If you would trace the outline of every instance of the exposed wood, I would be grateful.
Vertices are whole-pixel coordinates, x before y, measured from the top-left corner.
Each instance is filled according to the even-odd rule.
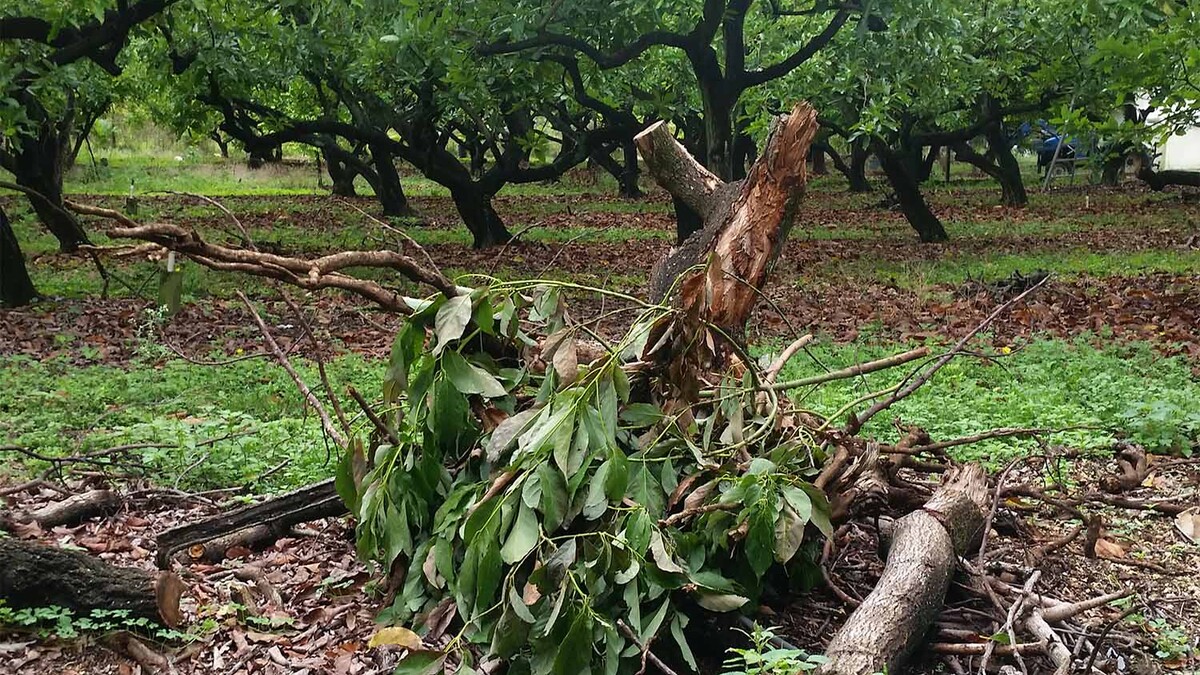
[[[655,180],[673,195],[701,215],[705,226],[667,254],[651,274],[651,299],[661,301],[679,289],[679,307],[733,335],[740,334],[793,221],[807,181],[805,158],[819,128],[814,108],[801,102],[786,116],[777,121],[760,158],[753,164],[745,181],[725,183],[699,165],[661,123],[652,126],[635,139],[639,150]],[[705,263],[707,270],[684,275],[690,268]]]
[[[334,481],[329,479],[256,504],[239,508],[206,520],[170,529],[158,535],[156,561],[160,569],[166,569],[175,553],[186,551],[196,559],[211,559],[216,553],[216,546],[221,546],[220,554],[234,545],[261,546],[285,535],[292,526],[320,518],[335,517],[347,513],[346,507],[336,493]],[[216,545],[205,545],[216,540]]]
[[[0,538],[0,600],[10,607],[25,608],[58,605],[85,615],[94,609],[127,610],[132,618],[145,618],[162,625],[175,626],[180,621],[179,602],[183,587],[178,577],[168,572],[153,573],[138,569],[113,566],[86,553],[8,538]]]
[[[834,637],[826,649],[827,662],[817,672],[823,675],[869,675],[880,672],[898,673],[940,610],[958,557],[967,552],[982,527],[988,500],[986,477],[982,469],[974,464],[948,473],[944,484],[928,501],[924,508],[897,520],[885,569],[877,585]]]

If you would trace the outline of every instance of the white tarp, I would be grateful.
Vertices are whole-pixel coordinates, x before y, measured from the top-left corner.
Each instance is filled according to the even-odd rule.
[[[1157,170],[1162,171],[1172,170],[1200,172],[1200,127],[1191,127],[1182,135],[1173,135],[1169,137],[1158,147]]]

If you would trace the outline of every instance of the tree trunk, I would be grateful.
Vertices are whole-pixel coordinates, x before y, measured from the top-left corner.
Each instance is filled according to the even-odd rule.
[[[810,152],[813,175],[823,176],[828,174],[828,169],[826,161],[826,153],[822,146],[814,145]]]
[[[1018,207],[1025,207],[1028,203],[1028,198],[1023,181],[1020,166],[1012,151],[1013,144],[998,120],[987,127],[985,133],[990,155],[994,158],[999,171],[996,177],[1001,186],[1002,196],[1002,203],[1007,206]]]
[[[624,169],[618,179],[620,197],[627,199],[639,199],[644,195],[639,185],[640,172],[636,147],[632,140],[628,140],[622,143],[622,157]]]
[[[860,138],[851,143],[851,149],[848,179],[850,193],[863,193],[870,192],[872,188],[866,176],[866,165],[870,154],[869,149],[864,140]]]
[[[807,182],[805,160],[818,128],[815,111],[806,104],[800,104],[774,128],[763,153],[743,181],[728,184],[700,164],[678,143],[661,121],[635,137],[646,166],[659,184],[701,217],[704,226],[660,261],[652,272],[650,294],[653,300],[664,300],[672,288],[678,288],[680,305],[688,316],[697,316],[733,335],[740,335],[790,227]],[[692,267],[708,260],[708,268],[677,280]]]
[[[917,232],[921,241],[926,243],[947,241],[948,236],[941,222],[929,207],[921,192],[919,184],[911,172],[911,168],[902,156],[882,142],[876,141],[873,145],[874,152],[879,158],[881,166],[897,196],[901,209],[909,223]]]
[[[931,178],[933,169],[936,163],[942,147],[935,145],[929,147],[927,153],[920,162],[918,176],[918,182],[922,183],[926,182]],[[917,157],[921,156],[918,150]]]
[[[964,142],[954,145],[954,151],[957,158],[977,168],[997,181],[1001,188],[1001,201],[1005,206],[1022,207],[1027,206],[1028,200],[1019,165],[1009,149],[1001,144],[998,150],[994,144],[991,148],[992,153],[997,159],[997,163],[992,163],[985,156],[978,153],[969,143]]]
[[[1175,170],[1161,171],[1155,171],[1152,166],[1153,160],[1148,153],[1142,151],[1137,158],[1138,164],[1136,175],[1139,179],[1144,181],[1153,191],[1163,191],[1167,186],[1174,185],[1200,187],[1200,172]]]
[[[373,144],[370,148],[373,163],[377,177],[373,187],[382,206],[384,214],[388,216],[405,217],[415,215],[408,203],[402,187],[399,175],[396,169],[394,155]]]
[[[129,611],[130,618],[145,618],[157,624],[176,626],[180,620],[179,601],[183,586],[178,577],[168,572],[153,573],[133,568],[116,567],[85,553],[8,538],[0,538],[0,599],[11,608],[27,608],[61,606],[85,616],[96,609]]]
[[[701,230],[704,224],[699,214],[688,206],[687,203],[676,197],[672,197],[672,202],[676,217],[676,245],[682,244],[685,241],[693,234]]]
[[[63,186],[64,164],[68,150],[65,136],[57,132],[47,122],[43,127],[39,136],[22,137],[12,150],[0,154],[3,168],[12,173],[18,185],[36,193],[27,195],[31,205],[43,224],[59,242],[62,252],[74,252],[81,244],[90,244],[89,239],[76,218],[65,209],[63,201]]]
[[[464,223],[473,236],[473,247],[478,248],[486,248],[506,243],[511,239],[511,235],[493,206],[491,200],[492,196],[473,182],[466,182],[450,187],[451,196]]]
[[[273,541],[286,533],[292,526],[320,518],[341,516],[348,510],[335,491],[334,481],[330,479],[256,504],[239,508],[206,520],[176,527],[162,532],[157,538],[156,563],[160,569],[166,569],[177,552],[186,551],[189,558],[197,560],[220,559],[226,550],[234,545],[259,545]],[[216,545],[208,544],[218,540]]]
[[[622,162],[615,161],[610,152],[611,148],[600,147],[591,152],[588,158],[588,168],[590,172],[593,166],[603,169],[617,180],[619,197],[627,199],[637,199],[641,197],[642,193],[638,184],[639,170],[637,163],[636,149],[631,140],[622,144]]]
[[[322,153],[332,185],[331,193],[336,196],[349,197],[357,197],[355,181],[359,172],[347,162],[338,152],[322,149]]]
[[[227,159],[229,158],[229,139],[223,136],[218,130],[214,130],[209,137],[218,146],[219,152],[222,158]]]
[[[29,274],[21,249],[4,211],[0,207],[0,305],[8,307],[18,307],[27,305],[38,296]]]
[[[941,609],[958,558],[968,552],[981,532],[989,499],[985,472],[976,465],[968,465],[947,475],[941,488],[933,494],[923,508],[905,516],[896,522],[884,572],[875,587],[832,639],[825,652],[828,662],[818,669],[818,675],[870,675],[881,672],[900,673],[906,660],[916,647]]]

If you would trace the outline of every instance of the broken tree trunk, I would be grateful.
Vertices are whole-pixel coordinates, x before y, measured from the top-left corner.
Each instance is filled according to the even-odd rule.
[[[156,563],[160,569],[166,569],[175,554],[183,550],[191,560],[220,560],[229,548],[236,546],[262,547],[285,535],[294,525],[322,518],[339,516],[347,513],[347,508],[335,491],[334,481],[329,479],[268,500],[261,503],[239,508],[206,520],[170,529],[161,533],[157,539]]]
[[[807,181],[805,160],[819,127],[813,107],[801,102],[787,115],[777,120],[761,156],[757,159],[744,180],[727,184],[698,163],[659,121],[634,138],[640,152],[656,181],[700,216],[704,227],[668,253],[651,274],[650,299],[661,302],[678,290],[680,307],[731,335],[740,335],[793,221]],[[688,275],[688,269],[705,263],[706,269]]]
[[[976,541],[983,526],[989,501],[986,475],[978,465],[967,465],[947,475],[945,482],[931,497],[922,509],[909,514],[896,522],[885,569],[877,585],[834,637],[826,649],[827,662],[817,672],[821,675],[869,675],[882,672],[898,673],[941,609],[957,561]]]
[[[8,607],[23,608],[61,606],[86,616],[92,609],[127,610],[132,618],[143,618],[171,627],[179,625],[179,602],[183,587],[179,578],[170,572],[153,573],[138,569],[113,566],[88,554],[4,537],[0,542],[0,598]]]

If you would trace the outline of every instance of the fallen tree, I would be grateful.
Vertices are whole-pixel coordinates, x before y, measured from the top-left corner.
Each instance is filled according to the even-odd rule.
[[[223,558],[226,550],[235,546],[257,547],[265,545],[286,534],[293,526],[320,518],[341,516],[346,513],[346,507],[335,491],[333,481],[328,480],[255,504],[239,508],[199,522],[182,525],[162,532],[157,537],[156,563],[160,569],[167,569],[173,557],[182,551],[191,561],[216,561]]]
[[[116,567],[86,553],[8,538],[0,538],[0,597],[8,607],[25,608],[60,606],[84,615],[96,609],[128,611],[130,618],[143,618],[172,628],[180,622],[179,603],[183,587],[181,580],[170,572],[153,573],[131,568]]]

